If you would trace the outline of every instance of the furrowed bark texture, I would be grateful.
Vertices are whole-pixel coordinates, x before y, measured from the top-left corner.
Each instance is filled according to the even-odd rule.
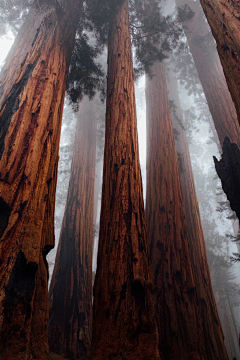
[[[239,21],[240,11],[240,5],[239,1],[221,0],[199,0],[202,6],[208,22],[217,44],[217,49],[230,92],[237,111],[238,121],[240,121],[240,44],[239,40],[240,34],[240,25]],[[229,135],[227,135],[231,141],[233,141]]]
[[[128,2],[126,1],[116,9],[109,34],[108,77],[105,146],[104,163],[102,201],[97,271],[94,289],[93,326],[91,359],[125,359],[129,360],[144,359],[159,359],[152,283],[149,270],[145,220],[140,167],[139,162],[135,99],[132,61],[128,14]]]
[[[47,268],[46,255],[54,245],[53,219],[60,130],[67,72],[75,37],[75,27],[77,22],[74,14],[78,12],[79,3],[71,2],[76,4],[74,10],[64,9],[57,9],[48,1],[42,1],[41,6],[34,4],[19,33],[0,76],[0,239],[0,347],[1,359],[48,359],[47,330],[48,307],[47,292]],[[38,339],[43,342],[41,347],[37,343]]]
[[[95,107],[93,102],[85,98],[81,104],[77,117],[77,124],[71,172],[67,201],[62,226],[58,249],[49,293],[50,299],[49,334],[49,343],[50,351],[64,355],[70,359],[88,359],[90,349],[91,335],[92,311],[92,265],[94,189],[96,146],[96,136],[97,122],[95,116]]]
[[[146,205],[147,232],[150,250],[150,259],[157,299],[157,308],[156,313],[159,329],[159,351],[162,359],[180,359],[184,360],[207,359],[203,338],[201,315],[197,300],[195,283],[189,253],[187,231],[177,158],[173,135],[165,74],[164,64],[156,62],[152,68],[153,78],[146,80],[147,133],[147,182]]]
[[[217,310],[212,288],[209,268],[207,258],[206,249],[202,227],[196,192],[190,158],[189,149],[185,132],[178,91],[177,78],[172,68],[167,75],[168,80],[169,100],[173,101],[175,106],[175,110],[171,115],[173,126],[177,133],[175,137],[176,150],[178,154],[181,185],[182,188],[188,235],[189,247],[197,293],[197,297],[200,309],[204,334],[204,338],[208,360],[217,360],[228,359],[224,343],[224,338]]]

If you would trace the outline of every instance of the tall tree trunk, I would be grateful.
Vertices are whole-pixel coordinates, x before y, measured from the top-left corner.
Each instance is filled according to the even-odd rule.
[[[189,47],[193,57],[206,98],[221,145],[222,147],[225,136],[228,136],[230,140],[240,146],[240,130],[236,110],[229,91],[227,85],[220,60],[216,49],[216,45],[210,31],[209,27],[205,21],[205,17],[200,4],[198,1],[188,0],[187,4],[194,13],[194,17],[189,21],[184,21],[184,31],[188,41]],[[186,4],[186,0],[176,0],[176,4],[180,7]]]
[[[30,359],[34,358],[47,359],[48,350],[46,326],[47,320],[47,269],[46,254],[54,246],[53,223],[55,189],[61,121],[66,81],[71,52],[74,44],[75,33],[81,2],[72,1],[62,12],[48,1],[42,1],[40,6],[36,1],[19,33],[0,76],[0,238],[0,352],[3,359]],[[44,340],[41,349],[35,342],[38,335]],[[42,324],[41,328],[44,332],[40,335],[36,320]]]
[[[177,135],[175,138],[176,149],[178,154],[181,185],[183,193],[184,207],[185,209],[190,255],[193,267],[193,272],[196,286],[198,302],[199,303],[202,320],[207,357],[208,360],[224,359],[228,358],[224,344],[224,338],[217,310],[212,288],[204,238],[202,227],[196,192],[191,164],[188,144],[184,128],[184,124],[178,92],[178,88],[176,76],[171,66],[167,78],[168,78],[169,100],[173,101],[175,107],[171,114],[174,129],[176,130]]]
[[[223,70],[217,51],[215,42],[210,32],[210,29],[206,22],[205,17],[199,2],[197,1],[189,0],[187,4],[194,12],[194,16],[192,20],[184,22],[184,29],[188,42],[203,88],[216,130],[222,147],[226,136],[240,148],[240,129],[235,106],[232,99],[229,91],[227,85]],[[185,5],[187,0],[176,0],[176,3],[179,7]],[[239,103],[237,109],[239,111]]]
[[[85,98],[77,115],[77,124],[70,180],[66,206],[55,264],[49,293],[50,297],[49,340],[50,350],[56,353],[64,355],[70,359],[88,359],[90,349],[91,337],[92,309],[92,268],[93,232],[94,187],[96,146],[96,140],[97,122],[95,118],[95,111],[94,103]]]
[[[150,258],[157,298],[157,319],[159,327],[159,346],[160,354],[163,359],[180,359],[184,360],[207,359],[204,341],[201,315],[197,300],[196,289],[189,252],[187,231],[177,158],[177,154],[175,148],[167,90],[164,63],[155,63],[152,69],[153,78],[146,81],[147,141],[147,182],[146,205],[147,232],[150,249]]]
[[[240,148],[240,130],[235,106],[228,88],[221,63],[217,51],[215,42],[212,36],[210,36],[210,29],[205,20],[204,14],[199,2],[190,0],[187,5],[194,11],[194,16],[192,20],[184,23],[185,27],[184,29],[188,42],[204,91],[215,128],[213,130],[212,119],[210,123],[213,133],[216,131],[221,145],[221,149],[218,145],[219,152],[221,152],[225,135]],[[185,4],[187,0],[176,0],[176,5],[181,6]],[[239,251],[239,245],[237,245]]]
[[[109,32],[108,63],[108,77],[105,144],[102,200],[97,271],[94,289],[93,326],[91,359],[125,359],[129,360],[144,359],[159,359],[153,293],[153,289],[149,269],[141,175],[139,160],[134,85],[130,35],[129,31],[128,2],[124,1],[121,5],[115,7],[111,26]]]
[[[199,0],[202,6],[210,27],[217,44],[217,49],[223,68],[229,89],[237,111],[238,119],[240,122],[240,44],[239,38],[240,34],[240,25],[239,21],[240,11],[240,5],[238,1],[220,0]]]
[[[36,273],[36,282],[33,306],[33,311],[31,325],[31,339],[30,337],[31,350],[33,359],[48,359],[48,341],[47,334],[49,314],[48,289],[48,266],[46,256],[52,247],[49,244],[49,239],[54,239],[54,220],[55,198],[55,194],[57,178],[57,163],[51,183],[49,186],[49,191],[45,210],[44,221],[41,240],[41,248],[43,249],[39,257],[38,271]]]

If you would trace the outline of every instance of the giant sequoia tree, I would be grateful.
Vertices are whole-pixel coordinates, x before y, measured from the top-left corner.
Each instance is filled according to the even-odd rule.
[[[46,254],[54,246],[53,217],[61,120],[67,74],[82,2],[73,0],[59,4],[54,1],[35,1],[9,54],[0,76],[0,216],[0,234],[1,238],[0,249],[0,352],[2,357],[8,359],[38,358],[39,359],[48,359],[47,330],[48,311],[47,288],[47,271]]]
[[[131,47],[128,14],[128,1],[111,4],[113,12],[109,28],[107,98],[105,148],[104,161],[102,203],[97,271],[94,289],[93,326],[91,360],[116,358],[127,359],[159,359],[153,295],[153,290],[148,262],[148,257],[140,167],[139,162],[136,115]]]
[[[225,136],[229,136],[230,141],[240,145],[240,129],[234,104],[227,86],[223,71],[216,48],[216,45],[210,31],[209,27],[206,22],[204,14],[198,1],[191,0],[187,2],[188,7],[186,9],[186,0],[176,0],[176,4],[180,7],[180,14],[188,9],[188,12],[192,11],[193,17],[189,20],[185,19],[183,20],[184,30],[198,73],[214,123],[221,145],[222,147]]]
[[[150,261],[156,289],[157,303],[156,315],[159,329],[159,349],[162,359],[207,359],[207,355],[204,342],[200,309],[198,305],[193,271],[190,258],[187,231],[177,158],[173,134],[165,74],[164,64],[157,62],[152,68],[153,79],[147,79],[146,86],[147,136],[147,182],[146,205],[147,232],[150,250]]]
[[[94,185],[97,123],[95,116],[95,111],[94,102],[85,98],[77,115],[77,123],[75,141],[72,164],[67,201],[61,232],[54,270],[50,288],[49,346],[51,350],[59,354],[63,354],[67,357],[73,359],[87,359],[89,355],[91,340],[92,306],[92,263],[93,241],[93,220],[94,198]]]
[[[199,0],[202,6],[205,14],[208,21],[217,44],[217,48],[227,82],[231,95],[237,110],[238,119],[240,122],[240,80],[239,82],[240,74],[240,60],[239,56],[240,52],[240,41],[239,43],[240,27],[239,19],[240,13],[240,6],[239,1],[217,0]]]
[[[184,206],[187,224],[188,239],[190,255],[197,292],[197,296],[201,314],[203,328],[203,332],[207,355],[207,359],[227,359],[227,354],[225,348],[223,335],[212,288],[204,238],[198,204],[193,175],[188,145],[184,127],[184,123],[181,108],[178,92],[177,78],[171,65],[167,75],[168,80],[169,98],[173,105],[171,116],[175,133],[175,142],[178,155],[181,185],[183,194]]]

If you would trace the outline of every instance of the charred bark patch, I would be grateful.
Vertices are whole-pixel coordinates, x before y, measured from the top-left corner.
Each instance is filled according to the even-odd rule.
[[[19,217],[21,220],[22,214],[23,212],[26,205],[27,205],[28,201],[24,201],[20,206],[19,213]]]
[[[126,298],[126,294],[127,286],[126,281],[122,286],[122,288],[120,294],[120,298],[121,300],[125,300]]]
[[[157,243],[157,248],[160,252],[164,251],[164,244],[158,240]]]
[[[124,219],[127,230],[130,231],[131,227],[131,213],[130,211],[124,214]]]
[[[119,168],[118,164],[114,163],[114,170],[116,174],[118,173],[119,169]]]
[[[38,268],[37,263],[33,262],[27,263],[27,259],[22,251],[20,251],[17,256],[17,257],[6,291],[6,298],[5,302],[6,304],[5,309],[9,308],[18,298],[20,304],[21,302],[23,306],[30,304],[32,299],[35,286],[35,275]]]
[[[238,219],[240,219],[240,159],[240,152],[237,145],[233,143],[232,144],[227,136],[225,139],[223,145],[223,149],[222,158],[219,162],[214,156],[214,161],[217,174],[221,180],[223,190],[227,196],[228,200],[229,200],[231,209],[236,212]]]
[[[181,271],[177,271],[175,274],[175,279],[177,283],[182,283],[182,275]]]
[[[133,141],[132,139],[132,148],[131,146],[132,154],[132,160],[135,160],[135,154]]]
[[[8,285],[6,289],[6,295],[3,307],[4,307],[4,313],[3,311],[4,318],[1,335],[1,343],[3,344],[8,341],[9,336],[14,337],[15,335],[18,337],[20,333],[21,338],[28,337],[24,329],[24,325],[30,320],[32,312],[32,303],[35,287],[35,277],[38,266],[35,262],[31,262],[27,263],[27,259],[21,250],[17,256]],[[23,327],[21,330],[20,325],[15,327],[11,329],[11,333],[9,334],[9,328],[8,324],[17,318],[22,318]]]
[[[120,293],[120,297],[118,303],[118,307],[115,313],[114,318],[114,322],[116,322],[120,311],[121,309],[121,305],[122,301],[126,299],[127,285],[126,281],[122,286],[121,292]],[[111,300],[113,304],[116,300],[116,297],[113,293],[111,296]]]
[[[194,297],[196,293],[196,287],[192,287],[194,288],[189,288],[187,291],[187,292],[190,296],[190,298]]]
[[[145,304],[145,290],[140,280],[136,279],[132,284],[131,287],[132,295],[134,296],[136,303],[141,305],[144,306]]]
[[[1,117],[0,126],[0,160],[2,156],[5,148],[5,138],[11,122],[12,116],[18,109],[19,107],[19,97],[27,83],[32,74],[35,64],[28,64],[26,67],[24,74],[19,82],[17,83],[12,87],[11,94],[6,100],[3,104],[1,110],[0,108],[0,113],[2,113]]]
[[[141,235],[142,234],[138,234],[138,244],[139,252],[143,252],[144,248],[143,243],[143,239]]]
[[[79,328],[85,325],[85,323],[86,317],[84,312],[80,312],[78,316],[78,324]]]
[[[160,271],[161,266],[161,262],[160,262],[156,265],[154,275],[154,285],[156,286],[157,284]]]
[[[1,238],[4,232],[8,225],[8,221],[11,213],[11,209],[9,205],[4,201],[2,197],[0,197],[0,238]]]

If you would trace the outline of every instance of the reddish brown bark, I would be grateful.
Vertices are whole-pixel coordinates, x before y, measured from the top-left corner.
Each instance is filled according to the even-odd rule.
[[[124,1],[122,5],[114,9],[114,15],[109,33],[108,62],[108,78],[105,145],[102,200],[97,271],[94,289],[93,328],[91,359],[125,359],[130,360],[143,359],[159,359],[157,340],[157,333],[151,281],[149,268],[141,177],[139,159],[133,73],[128,14],[128,2]]]
[[[180,156],[180,177],[186,217],[190,255],[193,267],[193,271],[197,292],[197,296],[201,314],[207,356],[207,360],[228,359],[225,347],[223,334],[217,310],[212,288],[204,238],[198,204],[194,181],[188,145],[184,128],[184,124],[178,92],[178,88],[176,76],[172,69],[168,73],[168,77],[169,100],[173,101],[175,106],[175,110],[171,115],[173,126],[177,133],[175,140],[176,148],[177,152]]]
[[[164,359],[180,359],[184,360],[207,359],[207,356],[203,339],[203,332],[200,309],[197,302],[196,289],[189,253],[188,240],[184,209],[177,158],[173,135],[164,66],[162,63],[155,63],[152,69],[153,78],[146,80],[147,141],[147,180],[146,209],[147,231],[150,249],[150,260],[156,288],[157,304],[156,314],[159,327],[159,346],[160,356]]]
[[[92,311],[92,265],[94,189],[96,146],[96,133],[97,123],[95,117],[95,109],[92,102],[85,98],[80,107],[77,117],[77,124],[72,164],[67,201],[53,274],[49,293],[50,297],[49,338],[49,342],[50,350],[56,353],[64,355],[70,359],[88,359],[90,349],[91,335]]]
[[[239,17],[240,15],[240,6],[239,1],[221,0],[199,0],[202,6],[212,32],[217,44],[217,49],[230,92],[236,108],[238,119],[240,122],[240,41],[239,43],[240,29]],[[233,140],[229,137],[232,142]]]
[[[48,350],[46,326],[47,322],[47,271],[46,254],[54,246],[53,223],[56,177],[61,120],[67,73],[72,48],[74,44],[76,22],[77,3],[74,10],[70,11],[71,6],[60,14],[50,1],[41,1],[41,8],[36,1],[20,31],[0,76],[0,230],[1,241],[0,251],[0,352],[3,359],[47,359]],[[42,342],[42,348],[36,343],[38,335]]]

